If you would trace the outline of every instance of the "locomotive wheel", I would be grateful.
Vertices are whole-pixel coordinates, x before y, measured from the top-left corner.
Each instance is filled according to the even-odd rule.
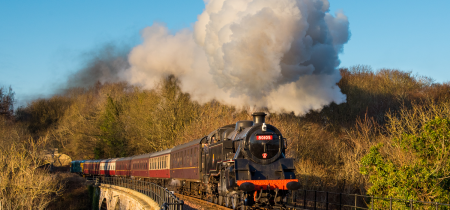
[[[218,201],[218,205],[219,205],[223,206],[224,204],[223,199],[224,197],[220,195]]]
[[[218,196],[214,196],[214,204],[218,204]]]
[[[208,195],[208,202],[213,203],[214,199],[213,195]]]
[[[239,204],[240,204],[240,208],[238,209],[243,210],[247,210],[248,209],[247,206],[246,207],[244,200],[245,202],[245,199],[244,194],[241,194],[240,199],[241,197]]]
[[[231,199],[230,195],[226,195],[225,199],[224,197],[225,201],[225,206],[229,208],[231,207]]]
[[[237,210],[239,205],[239,195],[235,194],[233,194],[231,198],[231,207],[233,210]]]

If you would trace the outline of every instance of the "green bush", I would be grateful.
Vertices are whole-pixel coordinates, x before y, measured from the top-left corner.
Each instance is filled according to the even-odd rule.
[[[392,146],[400,150],[406,156],[410,157],[410,159],[401,164],[391,160],[388,156],[382,155],[383,144],[379,144],[371,148],[369,153],[361,159],[361,173],[365,175],[369,175],[369,180],[372,185],[368,190],[368,193],[375,196],[428,201],[446,203],[450,202],[450,136],[450,119],[437,117],[421,126],[421,133],[417,135],[405,133],[399,138],[394,138]]]

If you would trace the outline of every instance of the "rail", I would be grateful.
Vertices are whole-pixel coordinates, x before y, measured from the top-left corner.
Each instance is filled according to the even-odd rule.
[[[389,198],[385,198],[365,195],[353,194],[337,193],[322,191],[308,190],[300,189],[292,193],[292,199],[294,202],[293,208],[295,209],[299,208],[307,210],[313,209],[336,210],[356,209],[361,210],[386,209],[392,210],[393,209],[402,209],[409,210],[420,209],[437,210],[450,209],[450,204],[447,204],[435,202],[429,202],[412,200]]]
[[[157,203],[161,208],[161,210],[183,210],[184,202],[175,196],[172,192],[167,189],[156,184],[150,182],[131,179],[127,178],[117,177],[87,177],[87,179],[94,180],[98,184],[106,184],[118,186],[130,189],[141,193],[149,197]]]

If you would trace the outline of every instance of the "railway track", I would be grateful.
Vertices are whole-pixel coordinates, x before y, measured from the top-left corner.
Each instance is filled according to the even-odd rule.
[[[230,208],[216,204],[203,200],[197,197],[193,197],[176,193],[173,194],[185,202],[185,208],[183,209],[192,210],[194,209],[205,210],[213,209],[218,210],[228,210],[232,209]],[[294,210],[306,210],[298,207],[291,207],[283,208],[276,206],[266,208],[258,207],[252,206],[254,207],[247,207],[247,210],[271,210],[275,209]],[[186,209],[186,205],[188,206]]]
[[[185,206],[187,203],[189,207],[190,206],[191,209],[203,209],[205,210],[210,209],[225,210],[229,210],[231,209],[220,205],[219,205],[194,197],[192,197],[176,193],[173,194],[185,202]]]

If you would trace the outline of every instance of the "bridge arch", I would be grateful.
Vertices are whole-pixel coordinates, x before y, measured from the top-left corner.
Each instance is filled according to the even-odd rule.
[[[103,198],[102,202],[101,200],[100,210],[108,210],[108,207],[106,198]]]

